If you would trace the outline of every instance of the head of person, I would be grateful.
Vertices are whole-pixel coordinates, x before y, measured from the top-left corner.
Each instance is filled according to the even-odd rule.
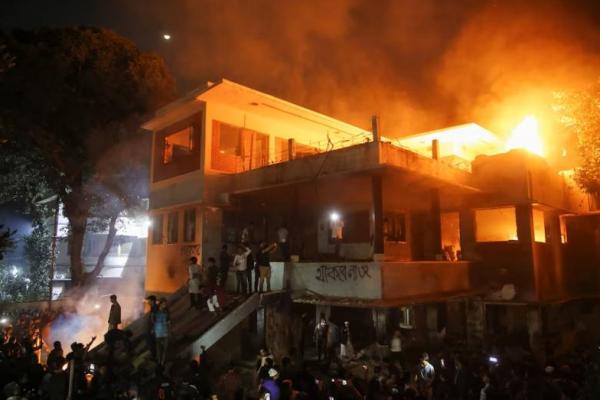
[[[239,245],[237,248],[237,253],[239,254],[243,254],[245,251],[245,247],[243,245]]]
[[[196,259],[198,258],[194,256],[189,259],[189,260],[191,264],[197,264],[198,259]]]
[[[267,247],[267,243],[265,241],[261,241],[259,245],[259,247],[261,250],[266,248]]]
[[[159,302],[159,307],[161,310],[165,310],[167,307],[167,302],[166,298],[161,298]]]
[[[262,348],[259,351],[259,355],[262,357],[267,356],[267,352],[266,349]]]
[[[114,294],[113,293],[110,297],[110,301],[113,305],[114,304],[117,302],[117,296]]]
[[[147,302],[152,305],[156,303],[157,301],[156,296],[152,295],[151,295],[146,298]]]
[[[55,341],[53,344],[53,348],[56,350],[62,350],[62,345],[60,341]]]
[[[423,352],[420,358],[420,361],[421,365],[425,365],[429,361],[429,357],[428,353],[424,352],[424,354]]]
[[[228,250],[228,246],[229,245],[226,244],[222,245],[221,249],[223,252],[227,252]]]
[[[209,257],[208,260],[209,265],[215,265],[216,263],[216,261],[214,257]]]
[[[349,321],[345,321],[344,324],[345,327],[349,327],[350,325]]]
[[[394,337],[400,337],[401,335],[400,329],[399,331],[398,329],[394,331]]]
[[[278,371],[273,368],[270,368],[268,371],[269,378],[276,380],[277,379],[279,375]]]

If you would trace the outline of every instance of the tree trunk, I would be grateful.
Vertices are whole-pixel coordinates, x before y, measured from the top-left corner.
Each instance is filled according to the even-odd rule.
[[[117,233],[116,223],[118,218],[118,214],[111,216],[109,221],[108,232],[104,246],[97,260],[96,264],[94,268],[90,273],[86,274],[86,282],[90,282],[96,279],[102,270],[104,266],[104,262],[111,249],[114,239]]]
[[[71,280],[73,286],[79,286],[83,284],[85,270],[82,258],[82,252],[85,233],[87,225],[87,215],[77,212],[72,215],[66,214],[69,221],[70,229],[69,242],[70,260]]]

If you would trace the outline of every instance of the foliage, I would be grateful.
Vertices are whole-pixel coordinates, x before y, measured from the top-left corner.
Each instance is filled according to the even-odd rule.
[[[16,231],[4,227],[4,225],[0,224],[0,260],[2,260],[5,252],[10,249],[14,246],[14,236]]]
[[[112,216],[137,205],[145,190],[140,181],[146,184],[147,147],[143,145],[150,138],[139,131],[140,122],[153,110],[174,96],[174,83],[160,57],[138,50],[134,44],[112,32],[101,29],[79,27],[16,32],[0,39],[14,59],[14,66],[0,75],[0,127],[10,146],[0,145],[0,160],[8,153],[12,154],[16,172],[12,174],[12,182],[17,182],[16,195],[32,200],[40,193],[50,192],[57,195],[64,206],[64,213],[69,222],[69,243],[71,262],[71,275],[75,284],[82,284],[87,280],[81,256],[83,241],[89,218],[95,216],[110,222]]]
[[[47,300],[50,296],[50,279],[49,268],[52,261],[51,244],[51,236],[45,224],[40,219],[34,222],[34,228],[31,234],[25,238],[24,254],[29,268],[27,275],[29,282],[27,300],[34,301]]]
[[[28,283],[23,277],[18,274],[13,273],[12,267],[2,263],[0,263],[0,303],[9,303],[25,301],[27,299]]]
[[[575,134],[580,160],[580,166],[576,169],[575,179],[579,186],[588,193],[596,194],[600,192],[600,81],[583,91],[557,94],[558,105],[554,108],[561,114],[561,121],[570,133]]]

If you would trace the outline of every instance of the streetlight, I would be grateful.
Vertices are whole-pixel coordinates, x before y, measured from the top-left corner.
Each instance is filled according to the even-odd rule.
[[[162,38],[167,41],[169,41],[171,39],[171,35],[167,33],[166,33],[162,35]]]
[[[334,211],[330,213],[330,219],[332,222],[336,222],[339,221],[340,217],[339,213],[338,213]]]

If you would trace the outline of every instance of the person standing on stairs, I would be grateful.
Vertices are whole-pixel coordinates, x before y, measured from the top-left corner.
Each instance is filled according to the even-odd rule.
[[[236,272],[237,284],[236,293],[246,295],[247,293],[247,279],[246,275],[247,265],[247,261],[248,255],[252,252],[249,248],[242,244],[241,243],[238,247],[237,253],[234,258],[233,264]]]
[[[197,257],[190,257],[190,263],[188,266],[188,291],[190,299],[190,308],[197,308],[197,309],[201,307],[201,296],[202,292],[201,287],[201,277],[202,271],[200,266],[197,262]]]
[[[267,244],[265,241],[261,242],[257,256],[257,269],[260,275],[259,287],[259,291],[261,294],[264,290],[264,284],[266,280],[267,291],[270,292],[271,290],[271,275],[270,258],[270,254],[277,249],[277,243]]]
[[[108,329],[109,331],[113,330],[118,329],[119,325],[121,322],[121,307],[117,300],[117,296],[113,293],[110,297],[111,307],[109,312],[108,325]]]
[[[154,331],[156,346],[157,361],[159,365],[164,366],[166,361],[170,323],[170,315],[167,306],[167,301],[165,298],[161,298],[159,302],[158,309],[154,315],[153,319]]]
[[[204,276],[204,290],[206,299],[206,303],[208,308],[211,313],[220,313],[221,311],[220,305],[218,299],[217,292],[218,288],[217,284],[218,274],[218,268],[216,264],[216,260],[212,257],[209,257],[207,265],[203,268]]]

